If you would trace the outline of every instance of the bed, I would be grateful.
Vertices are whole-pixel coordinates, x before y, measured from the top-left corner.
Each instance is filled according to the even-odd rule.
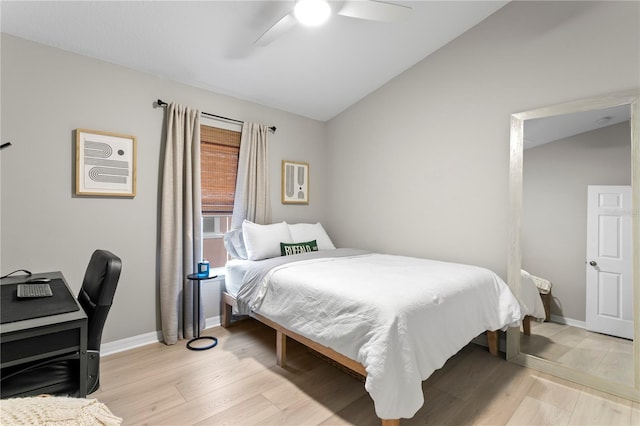
[[[230,324],[232,314],[250,315],[277,330],[276,348],[278,364],[285,366],[287,336],[306,345],[346,367],[366,377],[365,387],[373,399],[377,416],[386,424],[398,424],[400,418],[411,418],[423,404],[422,382],[475,337],[486,331],[491,352],[497,355],[497,332],[511,326],[519,326],[522,316],[520,305],[504,282],[490,270],[475,266],[334,247],[320,224],[287,224],[257,225],[244,222],[241,237],[235,234],[225,238],[226,247],[239,257],[227,263],[223,299],[223,327]],[[281,256],[282,251],[273,249],[273,244],[303,244],[293,255]]]

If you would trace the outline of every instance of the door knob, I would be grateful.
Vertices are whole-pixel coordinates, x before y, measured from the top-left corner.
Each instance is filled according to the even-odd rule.
[[[592,261],[589,262],[589,265],[594,266],[598,265],[597,264],[597,262],[592,260]]]

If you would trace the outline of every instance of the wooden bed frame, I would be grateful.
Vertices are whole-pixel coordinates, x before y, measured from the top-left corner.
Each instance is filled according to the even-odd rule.
[[[286,367],[286,348],[287,336],[306,346],[316,351],[322,355],[355,372],[365,377],[367,375],[365,367],[362,364],[310,339],[300,335],[256,313],[252,313],[250,316],[270,327],[276,331],[276,352],[277,364],[281,367]],[[237,304],[236,298],[224,291],[222,297],[222,313],[221,324],[225,329],[231,325],[233,307]],[[498,331],[490,331],[486,331],[489,349],[489,351],[493,356],[498,356]],[[381,419],[382,426],[399,426],[401,419]]]

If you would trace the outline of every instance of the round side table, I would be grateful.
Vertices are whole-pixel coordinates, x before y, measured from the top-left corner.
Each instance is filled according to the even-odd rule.
[[[193,318],[194,326],[194,338],[193,338],[187,342],[187,348],[191,350],[206,350],[215,347],[218,342],[218,338],[211,336],[200,336],[200,307],[201,285],[202,281],[216,278],[218,275],[212,275],[213,271],[210,271],[210,275],[201,275],[197,273],[194,273],[187,275],[187,279],[191,280],[194,286],[193,291],[194,319]],[[192,343],[201,340],[211,340],[210,344],[203,346],[193,346]]]

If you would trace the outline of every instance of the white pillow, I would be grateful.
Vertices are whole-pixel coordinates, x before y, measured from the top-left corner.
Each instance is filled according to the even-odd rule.
[[[256,224],[250,221],[244,220],[242,226],[242,231],[248,260],[260,260],[280,256],[280,243],[291,243],[293,242],[289,228],[286,222],[266,225]]]
[[[296,224],[288,224],[293,243],[298,243],[316,240],[317,244],[319,250],[331,250],[336,248],[320,223],[313,224],[303,223]]]

